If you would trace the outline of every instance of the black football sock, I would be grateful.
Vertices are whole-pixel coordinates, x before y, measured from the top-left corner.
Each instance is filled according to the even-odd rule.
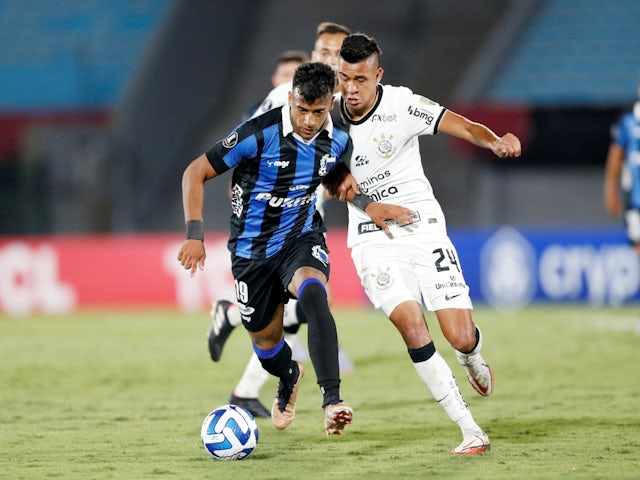
[[[323,406],[329,403],[335,403],[340,401],[339,392],[340,380],[338,356],[338,345],[335,321],[329,309],[325,287],[321,282],[314,278],[304,281],[298,292],[299,298],[296,308],[296,313],[308,323],[308,341],[309,355],[315,370],[318,384],[323,394]]]
[[[292,360],[292,353],[288,344],[283,339],[277,346],[270,350],[262,350],[254,345],[254,349],[264,369],[269,373],[279,378],[288,384],[293,384],[297,378],[298,374],[298,370],[297,363]]]

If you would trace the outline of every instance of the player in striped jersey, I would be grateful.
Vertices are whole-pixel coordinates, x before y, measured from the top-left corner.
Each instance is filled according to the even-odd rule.
[[[258,417],[269,417],[269,412],[262,404],[259,399],[260,390],[268,380],[268,374],[262,367],[256,356],[252,355],[241,377],[230,396],[229,402],[244,407]],[[207,343],[211,359],[216,363],[221,358],[222,350],[231,332],[241,323],[240,314],[235,303],[226,299],[219,299],[212,307],[210,314],[211,322],[207,337]],[[316,37],[310,60],[329,64],[335,71],[337,67],[341,43],[344,38],[351,33],[347,27],[333,22],[322,22],[317,26]],[[292,300],[285,305],[284,319],[285,331],[285,339],[293,350],[295,360],[305,361],[306,352],[297,334],[301,322],[296,313],[296,301]],[[293,85],[291,79],[274,87],[251,117],[259,116],[271,109],[281,107],[288,103],[288,96]],[[339,363],[341,373],[350,372],[354,367],[343,348],[339,348]],[[327,196],[324,188],[320,184],[316,199],[316,208],[321,215],[323,212],[323,205]],[[331,301],[331,291],[328,284],[328,294]],[[338,88],[337,83],[334,94]]]
[[[204,268],[205,257],[202,212],[205,182],[233,168],[229,247],[238,303],[244,327],[249,333],[256,353],[264,369],[280,379],[271,411],[272,422],[277,429],[286,429],[294,418],[297,393],[304,371],[302,364],[292,360],[291,350],[283,338],[283,309],[289,297],[298,299],[298,312],[308,322],[309,352],[323,397],[326,435],[342,434],[345,426],[351,423],[352,410],[340,397],[340,383],[336,326],[328,305],[326,289],[329,273],[329,260],[325,243],[323,222],[315,209],[317,186],[341,161],[351,157],[351,141],[346,132],[334,126],[329,113],[332,107],[336,73],[327,65],[322,63],[307,63],[296,69],[288,105],[247,121],[189,164],[183,175],[183,205],[188,236],[178,254],[180,264],[194,275],[198,268]],[[375,214],[370,208],[371,218],[384,228],[384,218],[406,219],[408,209],[378,203]]]

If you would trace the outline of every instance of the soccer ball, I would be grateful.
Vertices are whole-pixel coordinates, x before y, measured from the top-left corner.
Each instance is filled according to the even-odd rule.
[[[201,437],[204,448],[213,458],[220,460],[241,460],[247,458],[253,451],[257,445],[259,433],[257,425],[252,414],[246,410],[236,405],[223,405],[212,411],[203,421],[201,429]]]

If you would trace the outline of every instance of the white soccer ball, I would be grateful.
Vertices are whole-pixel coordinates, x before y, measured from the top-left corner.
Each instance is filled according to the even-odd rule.
[[[220,460],[241,460],[247,458],[253,451],[257,445],[259,433],[257,425],[252,414],[246,410],[236,405],[223,405],[212,411],[203,421],[201,429],[201,437],[204,448],[213,458]]]

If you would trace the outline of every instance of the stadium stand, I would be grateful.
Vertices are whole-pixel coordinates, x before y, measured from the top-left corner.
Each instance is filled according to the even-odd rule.
[[[0,0],[0,85],[0,111],[7,112],[42,110],[81,110],[110,107],[115,101],[124,84],[141,57],[148,40],[171,2],[167,0],[120,0],[107,2],[99,0],[61,0],[54,2],[43,0],[14,1]]]
[[[310,35],[320,19],[329,19],[375,35],[384,47],[385,82],[404,84],[450,107],[502,129],[516,127],[529,147],[519,164],[492,163],[485,156],[456,149],[439,136],[421,142],[428,175],[445,206],[450,224],[481,225],[518,221],[530,223],[609,223],[594,192],[600,189],[601,164],[608,139],[608,125],[618,110],[634,101],[638,77],[640,46],[633,30],[640,15],[638,0],[595,1],[589,0],[487,0],[482,2],[426,0],[309,2],[302,11],[297,0],[216,2],[208,0],[0,0],[0,191],[0,203],[8,206],[17,195],[26,197],[22,209],[0,207],[0,232],[148,231],[173,229],[180,223],[178,178],[182,163],[233,126],[248,103],[267,88],[267,72],[274,54],[288,48],[311,48]],[[559,175],[579,186],[572,198],[592,198],[590,205],[580,201],[570,212],[538,205],[541,199],[558,200],[566,183]],[[205,208],[213,224],[223,224],[227,214],[220,207],[226,200],[226,189],[214,189]],[[143,192],[135,187],[141,171],[156,173]],[[91,151],[94,169],[72,159],[81,157]],[[519,197],[511,192],[527,192],[533,178],[540,178],[530,195]],[[86,207],[74,215],[65,215],[77,203]],[[469,206],[468,197],[488,199]],[[570,168],[560,174],[556,168],[561,162]],[[74,192],[79,201],[59,192]],[[472,110],[458,108],[465,101]],[[528,165],[537,171],[515,168]],[[539,206],[528,212],[526,205]]]
[[[633,102],[639,79],[640,67],[640,39],[637,34],[640,17],[640,3],[636,0],[619,0],[608,2],[593,0],[554,0],[540,3],[534,15],[529,21],[515,48],[510,49],[506,58],[502,59],[503,68],[498,70],[487,93],[487,100],[499,103],[523,103],[535,105],[619,105]]]

